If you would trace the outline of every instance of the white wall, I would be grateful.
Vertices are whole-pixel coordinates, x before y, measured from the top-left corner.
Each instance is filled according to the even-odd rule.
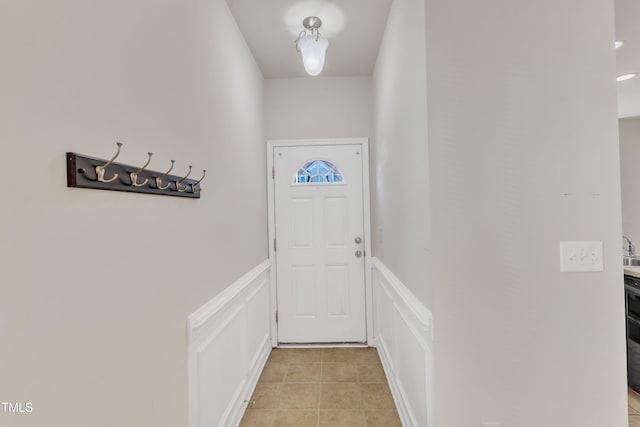
[[[638,162],[640,159],[640,118],[619,119],[620,145],[621,180],[622,194],[622,226],[624,234],[636,245],[636,251],[640,254],[640,168],[638,168]]]
[[[428,307],[433,306],[433,293],[431,284],[424,272],[429,271],[430,259],[429,165],[428,161],[425,41],[424,0],[396,0],[392,4],[373,76],[375,140],[372,152],[372,213],[374,220],[374,254]]]
[[[434,312],[438,426],[479,426],[481,421],[501,421],[504,427],[627,426],[624,303],[622,268],[618,137],[617,132],[613,2],[533,2],[449,0],[427,0],[427,64],[433,229],[435,301]],[[605,271],[596,273],[559,273],[559,242],[565,240],[603,240]]]
[[[353,77],[321,77],[270,79],[265,79],[265,126],[267,139],[308,139],[358,137],[372,136],[373,132],[371,77],[363,76]]]
[[[33,414],[11,415],[0,413],[1,426],[184,426],[187,422],[187,315],[267,257],[262,77],[224,1],[119,0],[97,1],[71,0],[2,2],[0,9],[0,110],[1,178],[2,220],[0,224],[0,364],[3,368],[0,401],[33,401]],[[115,152],[115,141],[125,142],[119,162],[142,165],[149,150],[155,153],[150,168],[163,171],[176,158],[176,174],[186,173],[188,163],[194,165],[194,177],[204,168],[208,169],[201,200],[66,188],[66,150],[107,159]]]

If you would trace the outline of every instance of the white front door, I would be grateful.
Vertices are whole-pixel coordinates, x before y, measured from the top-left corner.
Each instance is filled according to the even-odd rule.
[[[361,144],[348,145],[294,146],[273,147],[275,209],[278,341],[284,343],[366,342],[366,332],[363,191],[363,153]]]

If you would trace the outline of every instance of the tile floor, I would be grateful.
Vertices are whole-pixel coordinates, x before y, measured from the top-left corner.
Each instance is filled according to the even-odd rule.
[[[372,348],[304,348],[300,349],[274,349],[271,354],[262,373],[253,396],[241,423],[242,427],[402,427],[376,349]]]
[[[640,394],[639,394],[630,388],[628,390],[628,400],[629,422],[629,427],[640,427]]]

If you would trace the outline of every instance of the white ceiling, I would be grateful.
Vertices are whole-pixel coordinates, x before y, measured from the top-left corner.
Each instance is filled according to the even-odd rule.
[[[302,28],[302,21],[305,17],[313,15],[320,17],[323,22],[320,32],[330,41],[322,76],[337,76],[368,75],[372,73],[392,0],[337,0],[333,2],[326,0],[226,0],[265,78],[307,77],[300,56],[296,51],[294,42]],[[622,74],[640,71],[640,0],[615,0],[616,14],[616,39],[625,41],[624,46],[617,50],[617,74]],[[618,107],[619,117],[629,117],[640,116],[640,76],[618,84]]]
[[[371,75],[375,62],[392,0],[338,0],[334,2],[323,0],[227,0],[228,5],[256,60],[265,78],[307,77],[300,56],[296,51],[294,42],[303,28],[302,21],[308,16],[318,16],[323,22],[319,32],[328,39],[330,44],[326,54],[325,67],[321,76]]]
[[[617,71],[618,75],[636,72],[640,73],[640,1],[636,0],[615,0],[616,14],[616,40],[625,40],[625,44],[617,50]],[[618,109],[619,117],[625,117],[640,116],[640,75],[630,80],[617,83],[618,89]]]

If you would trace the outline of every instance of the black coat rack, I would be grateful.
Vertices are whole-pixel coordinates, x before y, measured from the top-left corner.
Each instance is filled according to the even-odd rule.
[[[164,173],[145,169],[151,161],[152,153],[148,153],[148,160],[143,166],[137,167],[114,162],[119,155],[123,144],[118,142],[116,155],[108,161],[101,159],[69,152],[66,154],[67,162],[67,186],[71,187],[153,194],[159,195],[194,198],[200,198],[201,190],[200,183],[206,175],[206,169],[198,181],[188,178],[192,170],[192,165],[188,166],[188,173],[182,177],[169,174],[173,169],[175,161],[171,159],[171,167]]]

